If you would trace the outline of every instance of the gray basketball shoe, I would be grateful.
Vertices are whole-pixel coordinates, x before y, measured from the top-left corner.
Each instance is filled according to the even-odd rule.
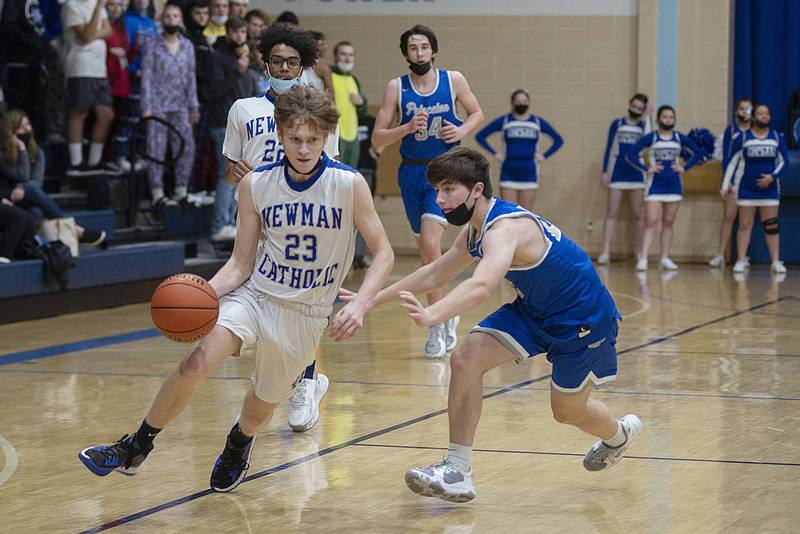
[[[468,473],[463,473],[452,464],[445,460],[425,468],[412,468],[405,472],[405,482],[412,491],[423,496],[435,496],[450,502],[466,502],[475,498],[475,490],[472,480],[472,470]]]
[[[610,447],[601,440],[595,443],[591,449],[586,454],[584,458],[583,464],[586,469],[590,471],[599,471],[611,467],[620,461],[625,451],[629,446],[632,440],[636,438],[641,432],[643,424],[639,417],[633,414],[628,414],[619,419],[626,438],[625,442],[621,445],[617,447]]]

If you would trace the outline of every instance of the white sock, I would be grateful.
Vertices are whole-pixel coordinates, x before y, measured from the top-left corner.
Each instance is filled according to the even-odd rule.
[[[620,421],[618,421],[618,429],[615,435],[611,438],[603,441],[607,446],[614,448],[618,447],[622,445],[626,442],[627,438],[624,432],[622,425]]]
[[[75,166],[79,166],[82,162],[82,143],[69,143],[68,146],[70,158],[70,165]]]
[[[463,473],[467,473],[471,471],[471,463],[472,447],[454,443],[449,443],[448,450],[447,460]]]
[[[100,163],[104,146],[104,143],[99,143],[91,142],[90,147],[88,163],[90,166],[94,166]]]
[[[154,203],[160,199],[164,197],[164,193],[163,188],[157,187],[151,189],[152,202]]]
[[[187,187],[185,186],[176,186],[174,189],[174,198],[179,199],[181,199],[187,196]]]

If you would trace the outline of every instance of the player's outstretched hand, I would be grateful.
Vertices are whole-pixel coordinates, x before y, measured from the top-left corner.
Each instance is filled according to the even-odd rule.
[[[401,306],[409,311],[409,317],[419,326],[428,326],[435,323],[430,313],[418,300],[413,293],[406,291],[400,291],[398,294],[401,300]]]
[[[444,126],[440,129],[439,134],[439,138],[446,142],[446,143],[451,144],[458,142],[466,135],[462,128],[455,125],[447,120],[443,120]]]
[[[338,342],[346,340],[354,335],[363,328],[363,319],[365,312],[361,305],[356,302],[349,302],[336,314],[331,322],[329,330],[329,336]]]
[[[351,291],[344,288],[340,288],[338,294],[338,298],[346,302],[350,302],[356,298],[357,293]]]

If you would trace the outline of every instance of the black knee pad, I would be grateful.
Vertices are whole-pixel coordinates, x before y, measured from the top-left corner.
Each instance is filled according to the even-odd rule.
[[[773,217],[775,218],[766,219],[762,221],[766,234],[771,235],[775,235],[779,233],[779,228],[778,217]]]

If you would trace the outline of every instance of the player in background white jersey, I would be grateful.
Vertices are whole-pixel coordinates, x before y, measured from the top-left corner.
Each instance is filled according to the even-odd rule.
[[[103,477],[115,469],[133,476],[153,448],[153,438],[185,408],[199,384],[225,359],[238,354],[244,343],[256,343],[255,369],[252,385],[211,473],[211,490],[227,493],[239,485],[247,472],[255,438],[314,355],[331,312],[331,308],[352,261],[356,230],[361,232],[374,258],[359,291],[359,297],[346,304],[330,321],[329,335],[338,342],[349,338],[363,327],[363,318],[393,266],[393,251],[374,207],[367,181],[356,171],[327,157],[323,152],[324,139],[335,127],[339,116],[331,99],[314,88],[299,86],[277,99],[275,114],[286,158],[244,178],[240,186],[239,226],[232,256],[209,282],[221,298],[219,322],[164,382],[139,430],[112,445],[87,448],[79,453],[79,459],[95,474]]]
[[[236,100],[229,111],[222,154],[228,159],[225,170],[225,180],[229,183],[239,183],[243,177],[255,167],[275,163],[283,158],[283,148],[278,138],[274,114],[274,103],[278,95],[285,93],[301,81],[303,74],[311,70],[318,55],[318,42],[314,35],[289,24],[273,24],[260,33],[258,46],[270,78],[270,88],[267,94]],[[308,366],[289,403],[288,424],[295,431],[302,432],[311,429],[319,419],[319,405],[328,390],[329,380],[323,373],[316,373],[316,361]],[[338,125],[337,130],[326,138],[324,152],[332,159],[338,156]]]

